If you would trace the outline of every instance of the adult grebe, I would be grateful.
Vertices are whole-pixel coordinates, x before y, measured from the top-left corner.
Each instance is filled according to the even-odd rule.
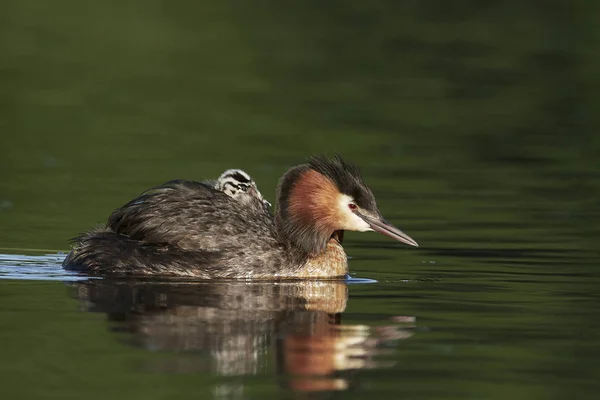
[[[344,277],[348,272],[347,258],[342,246],[343,230],[376,231],[413,246],[418,246],[415,241],[383,219],[371,191],[365,184],[357,167],[336,158],[313,157],[307,163],[292,168],[280,179],[277,189],[277,207],[274,218],[266,207],[261,195],[250,191],[242,200],[217,189],[217,183],[186,181],[171,181],[148,191],[113,212],[104,228],[86,233],[76,238],[74,247],[63,263],[64,268],[102,275],[133,275],[188,276],[206,279],[234,278],[238,279],[329,278]]]

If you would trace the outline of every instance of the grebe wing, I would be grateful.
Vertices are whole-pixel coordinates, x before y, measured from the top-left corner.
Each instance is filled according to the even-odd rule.
[[[235,200],[220,191],[216,190],[206,183],[191,181],[171,181],[157,187],[150,189],[113,212],[109,218],[107,228],[115,232],[126,235],[132,239],[153,243],[160,243],[178,246],[183,249],[197,249],[218,250],[222,248],[236,248],[249,241],[248,238],[259,238],[264,242],[271,241],[276,242],[274,220],[260,200],[256,199],[256,204],[246,204]]]

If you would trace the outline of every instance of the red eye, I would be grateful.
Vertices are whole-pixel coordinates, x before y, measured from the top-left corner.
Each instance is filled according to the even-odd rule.
[[[357,209],[358,208],[357,205],[353,204],[354,203],[349,203],[348,205],[349,209],[353,211]]]

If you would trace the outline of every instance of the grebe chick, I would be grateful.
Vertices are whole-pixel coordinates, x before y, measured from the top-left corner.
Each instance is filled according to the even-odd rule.
[[[259,191],[255,182],[247,173],[240,169],[227,169],[216,181],[211,182],[216,190],[220,190],[229,196],[239,201],[246,203],[253,202],[252,198],[259,199],[266,207],[270,207],[271,203],[266,200]]]
[[[383,219],[371,190],[365,184],[358,168],[337,158],[313,157],[305,164],[290,168],[280,180],[277,189],[277,205],[274,217],[269,213],[261,199],[255,196],[248,196],[248,202],[240,201],[214,186],[202,182],[172,181],[147,191],[113,212],[104,228],[86,233],[75,239],[74,247],[63,263],[64,268],[102,275],[136,275],[189,276],[204,279],[256,279],[341,278],[348,273],[347,258],[342,246],[343,230],[376,231],[410,245],[417,246],[415,241]]]

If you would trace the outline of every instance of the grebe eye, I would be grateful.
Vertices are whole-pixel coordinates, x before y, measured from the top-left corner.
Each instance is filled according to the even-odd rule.
[[[356,204],[350,203],[348,205],[349,209],[353,211],[357,209],[358,208]]]

